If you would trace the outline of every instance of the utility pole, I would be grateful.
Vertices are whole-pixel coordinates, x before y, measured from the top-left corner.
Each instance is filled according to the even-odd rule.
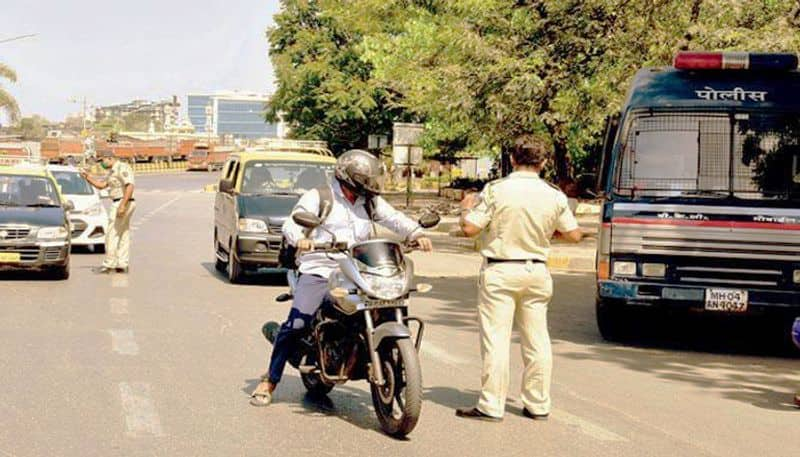
[[[33,37],[38,36],[38,33],[33,33],[35,34],[30,34],[17,36],[3,39],[0,39],[0,44],[24,39]]]

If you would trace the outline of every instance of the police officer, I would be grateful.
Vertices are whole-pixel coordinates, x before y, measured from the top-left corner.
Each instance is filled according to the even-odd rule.
[[[508,177],[489,183],[480,195],[471,194],[462,201],[461,228],[469,236],[480,236],[484,263],[480,273],[478,315],[483,364],[481,394],[476,406],[457,409],[456,416],[489,421],[499,421],[503,418],[509,382],[509,356],[512,327],[516,322],[520,336],[524,366],[522,389],[523,414],[530,419],[546,420],[550,412],[550,391],[552,364],[552,353],[547,324],[547,308],[553,292],[552,280],[546,265],[551,239],[556,232],[569,241],[578,242],[582,237],[582,232],[568,206],[567,197],[559,190],[539,177],[549,155],[546,142],[532,136],[523,136],[517,140],[510,159],[514,170]]]
[[[133,196],[134,186],[134,175],[131,166],[115,157],[111,151],[103,151],[97,154],[101,158],[100,166],[109,172],[104,180],[97,179],[89,175],[84,169],[81,174],[90,184],[99,189],[108,188],[112,204],[109,211],[109,222],[105,245],[106,249],[106,257],[99,272],[104,273],[118,272],[126,274],[129,270],[130,220],[136,206]]]

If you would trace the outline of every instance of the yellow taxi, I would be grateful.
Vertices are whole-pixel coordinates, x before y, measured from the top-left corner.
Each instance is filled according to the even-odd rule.
[[[55,279],[69,279],[70,244],[70,228],[67,215],[71,208],[71,203],[65,200],[57,183],[51,173],[41,166],[21,163],[14,165],[0,165],[0,269],[35,269],[44,271]]]

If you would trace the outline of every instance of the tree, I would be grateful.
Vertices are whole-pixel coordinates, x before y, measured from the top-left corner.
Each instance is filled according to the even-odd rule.
[[[402,110],[387,105],[387,91],[372,79],[372,66],[361,58],[359,46],[362,36],[359,28],[343,28],[338,20],[331,2],[311,0],[282,0],[282,11],[275,16],[276,25],[267,32],[270,45],[270,55],[278,82],[277,90],[268,106],[267,119],[273,121],[281,118],[289,124],[293,136],[303,139],[319,139],[327,141],[336,153],[356,147],[366,148],[367,136],[372,133],[389,133],[393,120],[404,120]]]
[[[19,118],[19,108],[16,100],[7,90],[0,85],[0,111],[5,111],[8,116],[12,124]],[[12,83],[17,82],[17,76],[15,71],[5,64],[0,63],[0,80],[4,79]]]
[[[11,131],[16,134],[21,136],[21,139],[27,141],[40,141],[46,136],[48,127],[50,123],[48,120],[41,116],[37,115],[30,116],[21,118],[18,123]]]

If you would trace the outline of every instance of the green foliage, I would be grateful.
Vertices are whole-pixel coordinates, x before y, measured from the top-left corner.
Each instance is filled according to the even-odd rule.
[[[29,141],[40,141],[46,136],[49,123],[51,122],[39,115],[32,115],[34,116],[24,117],[19,120],[18,124],[11,129],[12,134],[20,135],[22,140]]]
[[[601,140],[604,117],[619,109],[633,73],[642,66],[667,65],[679,49],[796,50],[800,45],[800,1],[756,0],[463,0],[457,2],[444,0],[283,0],[283,9],[269,35],[279,85],[272,114],[283,111],[298,136],[326,139],[334,144],[353,144],[378,128],[387,131],[391,120],[422,119],[427,125],[424,142],[428,154],[493,153],[509,148],[518,134],[533,132],[550,138],[555,152],[555,177],[568,181],[594,163],[590,154]]]
[[[4,111],[8,116],[9,120],[13,123],[18,119],[20,111],[16,99],[0,84],[0,111]],[[17,82],[17,76],[15,71],[10,67],[0,62],[0,80],[4,79],[12,83]]]

